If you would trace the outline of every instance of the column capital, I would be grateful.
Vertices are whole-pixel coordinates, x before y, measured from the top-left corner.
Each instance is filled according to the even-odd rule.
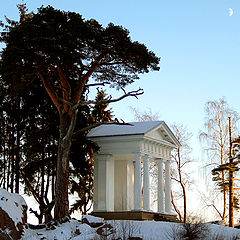
[[[170,159],[166,159],[164,160],[165,166],[170,166],[173,161]]]
[[[167,160],[161,157],[157,157],[156,159],[155,157],[155,161],[161,162],[165,163],[166,161]]]
[[[153,157],[153,156],[146,153],[145,152],[142,156],[145,158],[143,159],[152,159]]]
[[[94,158],[97,160],[102,161],[100,160],[105,160],[113,158],[113,154],[94,154]]]
[[[137,157],[141,157],[145,154],[142,152],[132,152],[134,153],[131,153]]]

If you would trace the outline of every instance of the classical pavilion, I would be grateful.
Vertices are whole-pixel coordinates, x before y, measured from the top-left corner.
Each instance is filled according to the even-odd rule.
[[[158,219],[175,215],[171,212],[171,179],[170,175],[171,151],[180,146],[180,144],[170,129],[164,121],[153,121],[149,122],[134,122],[129,125],[102,125],[91,130],[87,138],[97,143],[100,149],[94,158],[94,196],[93,215],[103,217],[106,219]],[[157,212],[153,212],[150,206],[150,184],[149,165],[150,161],[156,161],[158,172],[158,201],[158,207]]]

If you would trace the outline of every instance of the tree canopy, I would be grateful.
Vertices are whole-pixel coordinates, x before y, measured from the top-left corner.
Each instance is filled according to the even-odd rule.
[[[86,20],[78,13],[61,11],[49,6],[39,8],[38,12],[22,16],[21,22],[12,24],[2,35],[2,39],[6,44],[1,56],[0,72],[3,83],[7,82],[10,90],[14,93],[19,87],[25,89],[36,79],[44,87],[56,108],[59,115],[59,132],[56,189],[55,208],[55,218],[59,219],[69,214],[68,192],[69,174],[69,162],[72,139],[75,134],[78,118],[78,111],[79,107],[90,106],[109,103],[119,101],[125,97],[141,95],[143,93],[142,89],[130,92],[126,92],[124,88],[139,78],[139,74],[147,73],[151,70],[159,70],[159,58],[152,52],[147,49],[145,45],[130,39],[129,31],[120,26],[117,26],[111,23],[105,28],[94,19]],[[111,97],[101,100],[88,100],[87,94],[92,87],[107,84],[114,87],[123,89],[123,95],[115,100]]]

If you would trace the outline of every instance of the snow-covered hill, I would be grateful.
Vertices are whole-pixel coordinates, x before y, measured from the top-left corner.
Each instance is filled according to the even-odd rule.
[[[189,233],[197,235],[199,239],[224,240],[233,240],[240,239],[240,230],[213,224],[184,224],[164,222],[148,221],[104,221],[104,219],[95,217],[89,215],[85,216],[80,220],[73,219],[69,220],[64,223],[52,222],[48,224],[35,226],[25,223],[23,215],[23,208],[26,204],[22,197],[16,194],[9,194],[6,190],[0,189],[0,212],[7,215],[8,222],[12,220],[15,224],[23,223],[24,229],[21,240],[78,240],[125,239],[164,240],[173,239],[178,240],[182,236],[188,232]],[[11,234],[13,230],[14,226],[6,226],[6,224],[2,226],[0,239],[8,239],[12,239]],[[9,238],[5,238],[7,234],[9,234]],[[5,224],[3,220],[1,224]]]
[[[72,220],[55,227],[55,229],[51,230],[42,229],[38,230],[25,229],[24,235],[22,238],[22,240],[69,240],[84,240],[107,239],[127,239],[130,237],[140,237],[137,239],[155,240],[180,239],[180,233],[183,229],[182,224],[174,223],[163,222],[147,221],[110,221],[104,222],[105,227],[102,228],[102,231],[99,231],[100,227],[97,223],[103,222],[103,219],[97,218],[90,216],[85,216],[90,223],[90,225],[77,220]],[[240,230],[222,226],[213,224],[203,224],[202,227],[203,235],[199,239],[223,240],[227,240],[240,239],[240,234]],[[89,226],[94,222],[95,227]],[[102,232],[102,235],[97,234]],[[234,238],[238,236],[239,238]],[[112,229],[110,225],[113,227]]]

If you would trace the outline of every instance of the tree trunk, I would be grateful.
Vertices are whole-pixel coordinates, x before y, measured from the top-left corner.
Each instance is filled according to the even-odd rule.
[[[178,170],[179,178],[179,182],[182,188],[183,195],[184,207],[184,211],[183,222],[186,223],[187,219],[187,207],[186,192],[185,186],[182,179],[182,173],[181,164],[182,166],[181,161],[181,156],[180,149],[179,147],[177,151],[178,155]]]
[[[173,194],[171,190],[171,202],[174,208],[174,209],[178,215],[180,222],[182,222],[182,217],[181,213],[177,207],[174,201]]]
[[[230,165],[229,174],[229,227],[234,227],[233,207],[233,176],[233,172],[232,168],[233,168],[232,149],[232,145],[231,128],[231,117],[229,117],[229,161]]]
[[[14,138],[14,132],[15,130],[13,125],[12,123],[11,132],[12,130],[10,137],[11,135],[11,140],[9,141],[11,141],[10,145],[11,153],[11,180],[10,185],[11,193],[15,192],[14,191],[14,187],[15,171],[15,156],[14,152],[15,150],[14,143],[15,145]]]
[[[15,193],[19,193],[20,175],[20,158],[21,160],[20,153],[20,145],[21,143],[20,138],[19,121],[17,123],[16,129],[17,133],[16,140],[16,152],[15,157],[16,155],[15,171]]]
[[[68,195],[69,173],[69,162],[71,143],[71,139],[68,139],[66,136],[69,126],[70,126],[71,118],[67,113],[63,114],[60,113],[60,126],[59,130],[60,132],[58,150],[57,166],[56,179],[55,203],[54,216],[55,220],[59,220],[66,216],[69,216],[69,204]]]
[[[223,210],[222,219],[225,223],[226,217],[227,201],[227,195],[226,197],[227,193],[227,190],[225,184],[225,171],[222,171],[222,175],[223,191]]]
[[[6,176],[7,162],[6,146],[6,144],[5,140],[3,144],[4,150],[3,148],[4,153],[3,151],[4,156],[3,154],[4,164],[3,175],[4,181],[3,179],[3,184],[2,188],[6,189],[6,184],[7,186],[6,181]]]
[[[187,219],[187,207],[186,194],[186,190],[184,185],[181,181],[180,183],[182,188],[183,194],[184,208],[183,212],[184,210],[184,215],[183,218],[184,216],[183,222],[186,223]]]

